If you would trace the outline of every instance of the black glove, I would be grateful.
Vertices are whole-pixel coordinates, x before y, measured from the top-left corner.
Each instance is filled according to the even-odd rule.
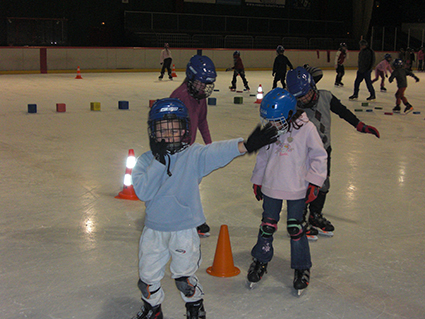
[[[155,141],[156,140],[151,138],[150,141],[150,147],[153,154],[156,160],[157,160],[164,165],[165,165],[165,156],[167,153],[167,145],[164,139],[162,139],[159,143]]]
[[[257,200],[257,201],[261,201],[263,198],[263,196],[261,188],[262,187],[261,185],[253,184],[253,189],[255,196]]]
[[[260,125],[258,125],[248,138],[244,144],[246,149],[249,154],[255,152],[259,149],[266,145],[273,143],[277,141],[277,129],[268,122],[262,129]]]
[[[306,194],[305,202],[306,204],[311,202],[315,200],[317,197],[319,193],[319,187],[313,184],[309,183]]]

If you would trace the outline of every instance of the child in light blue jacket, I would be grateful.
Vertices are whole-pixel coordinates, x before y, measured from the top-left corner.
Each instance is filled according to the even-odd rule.
[[[140,239],[139,252],[139,287],[142,293],[143,306],[134,319],[164,318],[160,307],[165,297],[160,282],[164,275],[166,265],[171,258],[170,269],[176,285],[186,303],[187,319],[204,318],[203,289],[195,274],[201,263],[200,241],[196,227],[206,222],[200,200],[199,185],[203,177],[215,170],[226,165],[236,157],[247,153],[251,153],[276,140],[277,130],[270,125],[261,129],[259,125],[245,143],[242,138],[212,143],[205,146],[198,144],[190,144],[190,121],[187,108],[179,99],[168,98],[156,101],[149,113],[148,126],[151,150],[141,155],[132,171],[132,178],[134,190],[139,199],[145,202],[146,208],[145,226]]]

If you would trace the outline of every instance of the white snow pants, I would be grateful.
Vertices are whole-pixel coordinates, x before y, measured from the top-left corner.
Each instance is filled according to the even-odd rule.
[[[139,276],[141,281],[147,285],[148,294],[143,294],[142,298],[151,305],[155,306],[162,303],[164,299],[164,293],[160,282],[164,275],[166,265],[171,257],[170,269],[173,279],[184,277],[188,277],[189,283],[195,287],[195,291],[193,295],[187,298],[181,291],[181,296],[185,302],[194,302],[202,299],[203,294],[203,289],[195,275],[195,273],[199,267],[201,262],[200,240],[196,228],[172,232],[167,232],[157,231],[144,227],[139,244]]]

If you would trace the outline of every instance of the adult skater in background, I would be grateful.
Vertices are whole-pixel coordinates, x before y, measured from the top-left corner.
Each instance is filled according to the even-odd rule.
[[[236,90],[237,76],[239,75],[241,78],[243,82],[245,88],[248,92],[251,89],[248,85],[248,81],[246,80],[244,66],[242,60],[240,56],[240,51],[234,51],[233,56],[234,64],[232,68],[227,68],[226,71],[230,71],[233,70],[233,77],[231,82],[231,86],[229,87],[231,91],[235,91]]]
[[[132,172],[132,177],[135,193],[146,205],[146,213],[144,226],[139,245],[139,280],[138,285],[142,294],[143,306],[133,319],[163,319],[161,305],[164,299],[164,292],[161,286],[161,281],[164,275],[166,266],[171,258],[170,267],[171,275],[185,303],[187,319],[207,318],[203,302],[203,288],[195,274],[201,263],[200,241],[196,227],[205,221],[200,198],[199,184],[202,178],[218,168],[223,167],[235,158],[246,153],[252,153],[264,146],[275,141],[277,132],[274,127],[269,126],[262,129],[258,126],[245,142],[242,138],[218,142],[207,145],[194,144],[190,145],[190,122],[188,110],[180,100],[168,98],[156,101],[149,112],[148,127],[150,150],[139,157]]]
[[[165,72],[165,69],[167,69],[168,75],[170,80],[173,80],[171,70],[172,57],[171,52],[169,49],[169,44],[167,43],[164,44],[164,48],[161,52],[160,57],[160,63],[162,66],[160,73],[159,80],[162,80]]]
[[[344,84],[341,82],[344,75],[345,75],[345,71],[344,62],[349,59],[348,58],[348,54],[347,45],[344,43],[340,43],[339,49],[337,50],[335,58],[335,67],[337,75],[336,74],[335,82],[335,86],[338,87],[342,87]]]
[[[293,286],[299,293],[309,285],[310,269],[312,265],[308,240],[305,233],[307,222],[305,214],[305,205],[317,196],[319,187],[326,179],[327,155],[315,126],[310,122],[303,110],[296,110],[296,99],[288,92],[281,88],[276,88],[265,95],[260,106],[260,115],[263,123],[269,123],[277,128],[279,135],[277,142],[260,149],[257,156],[256,163],[251,180],[257,200],[263,200],[263,214],[256,244],[252,249],[251,253],[253,261],[249,268],[247,277],[251,287],[262,278],[273,255],[273,235],[277,230],[277,226],[282,208],[283,200],[286,200],[287,208],[287,230],[291,237],[290,243],[291,251],[291,267],[294,271],[294,277]]]
[[[303,67],[297,67],[296,69],[289,71],[287,77],[288,91],[296,97],[298,108],[305,111],[309,119],[316,127],[328,155],[328,162],[327,177],[324,183],[319,190],[317,198],[308,205],[306,209],[310,210],[309,223],[315,228],[311,228],[309,235],[314,236],[318,234],[317,230],[324,235],[331,235],[334,230],[333,224],[324,217],[322,212],[330,185],[331,151],[331,112],[333,112],[356,128],[359,132],[372,134],[379,138],[380,134],[376,128],[367,125],[362,122],[335,97],[330,91],[324,90],[318,90],[310,74]]]
[[[212,141],[207,120],[207,107],[206,98],[212,94],[217,75],[216,73],[215,66],[211,59],[207,56],[195,55],[189,61],[186,68],[186,77],[183,82],[170,96],[172,98],[178,98],[184,103],[188,110],[190,119],[190,145],[194,144],[196,138],[198,128],[205,144],[211,144]],[[208,237],[210,234],[210,227],[205,223],[198,227],[198,232],[200,237]]]
[[[365,80],[367,88],[370,94],[370,95],[367,99],[368,101],[372,101],[376,99],[375,92],[371,79],[371,73],[375,63],[375,52],[368,46],[368,42],[362,39],[359,43],[360,51],[358,57],[358,69],[354,85],[354,91],[353,95],[349,97],[350,100],[354,100],[358,98],[359,91],[361,82]]]
[[[285,78],[286,78],[287,69],[288,65],[290,69],[294,69],[291,63],[288,58],[284,55],[284,48],[282,45],[278,45],[276,49],[277,56],[276,57],[274,61],[272,75],[274,78],[272,87],[273,89],[277,87],[277,83],[280,81],[282,85],[283,88],[286,88]]]

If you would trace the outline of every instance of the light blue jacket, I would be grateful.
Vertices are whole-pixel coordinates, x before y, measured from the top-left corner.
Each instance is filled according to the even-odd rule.
[[[204,216],[200,198],[199,185],[203,177],[215,170],[226,165],[236,157],[242,155],[238,149],[238,144],[242,139],[226,140],[206,145],[194,144],[180,152],[166,157],[166,165],[162,165],[159,161],[155,160],[151,151],[146,152],[139,157],[135,166],[132,171],[132,177],[134,190],[139,199],[145,202],[146,210],[145,226],[154,230],[170,232],[193,228],[203,224],[206,220]],[[167,173],[168,161],[170,161],[171,177]]]

